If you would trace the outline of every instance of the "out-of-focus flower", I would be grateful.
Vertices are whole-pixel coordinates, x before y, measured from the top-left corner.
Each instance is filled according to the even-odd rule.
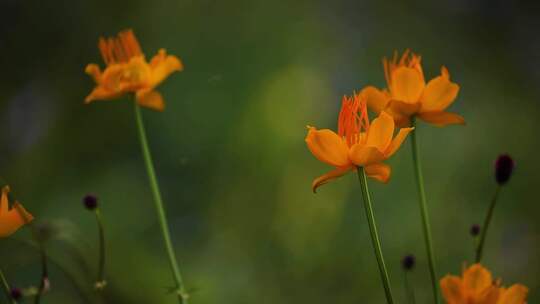
[[[117,37],[111,37],[107,39],[101,37],[98,45],[103,59],[107,66],[102,72],[97,64],[91,64],[87,65],[85,72],[93,77],[97,85],[93,91],[85,98],[85,103],[89,103],[95,100],[109,100],[118,98],[127,93],[135,93],[136,102],[140,105],[150,108],[154,110],[163,111],[164,107],[164,102],[160,93],[154,91],[154,88],[164,80],[173,72],[183,70],[183,65],[177,56],[167,55],[165,49],[160,49],[157,54],[148,63],[132,30],[131,29],[120,32]]]
[[[490,272],[480,264],[475,264],[463,270],[462,277],[447,275],[441,279],[440,283],[443,295],[448,304],[525,304],[528,291],[526,287],[520,284],[515,284],[508,288],[500,287],[500,280],[494,281]]]
[[[383,57],[384,70],[388,88],[380,90],[372,86],[365,87],[361,92],[367,99],[369,108],[378,113],[385,111],[392,116],[398,126],[409,126],[411,116],[416,116],[428,123],[438,126],[443,126],[451,124],[465,124],[464,118],[459,115],[444,111],[454,102],[460,88],[457,84],[450,81],[450,75],[446,67],[441,67],[441,75],[432,79],[426,85],[421,64],[421,57],[406,50],[399,60],[396,51],[391,61]]]
[[[471,236],[475,237],[479,235],[481,230],[481,229],[480,225],[476,224],[473,224],[470,228],[470,232]]]
[[[83,197],[83,204],[87,210],[95,210],[98,206],[98,200],[96,196],[91,194],[88,194]]]
[[[391,167],[381,162],[396,152],[408,134],[413,128],[402,128],[394,139],[393,137],[395,124],[391,116],[382,110],[378,117],[370,124],[367,111],[366,101],[361,94],[355,94],[351,97],[344,96],[338,120],[338,133],[328,129],[318,130],[314,127],[308,126],[308,133],[305,140],[309,149],[316,158],[321,161],[335,167],[336,169],[314,180],[312,186],[313,192],[320,186],[353,170],[360,166],[364,167],[367,176],[386,183],[389,179],[391,174]]]
[[[20,227],[32,221],[33,217],[30,213],[26,211],[20,203],[16,202],[13,204],[12,208],[9,208],[8,194],[10,190],[9,186],[5,186],[2,188],[2,192],[0,200],[0,237],[7,237],[11,235],[17,231]]]

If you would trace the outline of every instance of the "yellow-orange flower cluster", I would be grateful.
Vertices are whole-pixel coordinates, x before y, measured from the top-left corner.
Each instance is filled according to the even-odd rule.
[[[7,237],[11,235],[16,232],[19,228],[33,220],[33,216],[25,210],[23,206],[20,203],[16,202],[13,204],[12,208],[9,208],[8,194],[10,190],[9,186],[5,186],[2,190],[0,201],[0,237],[2,238]]]
[[[398,149],[408,134],[413,128],[402,128],[394,139],[393,137],[395,126],[393,118],[385,112],[381,111],[378,118],[374,119],[371,125],[368,117],[366,99],[360,94],[355,94],[351,97],[343,97],[341,109],[338,120],[338,134],[328,129],[318,130],[314,127],[308,127],[308,133],[305,140],[309,149],[317,159],[337,168],[313,181],[312,188],[314,192],[320,186],[331,180],[341,176],[352,170],[356,170],[357,166],[363,166],[368,176],[382,182],[386,182],[390,179],[391,167],[381,162],[394,154]]]
[[[526,303],[528,289],[524,286],[520,284],[515,284],[507,288],[501,287],[500,280],[494,281],[490,272],[480,264],[475,264],[463,270],[462,277],[448,275],[441,279],[440,284],[444,298],[448,304],[522,304]]]
[[[360,93],[366,97],[369,108],[378,113],[384,111],[391,115],[398,126],[408,126],[411,116],[415,116],[429,123],[439,126],[443,126],[451,124],[465,124],[464,119],[459,115],[445,111],[453,102],[457,96],[459,89],[458,85],[450,81],[450,75],[445,66],[441,67],[441,75],[431,80],[426,84],[421,64],[421,57],[407,50],[399,59],[396,51],[392,60],[383,59],[384,70],[388,88],[380,90],[372,86],[365,87]]]
[[[97,64],[89,64],[86,68],[86,73],[92,76],[97,85],[93,91],[85,98],[85,103],[89,103],[95,100],[109,100],[118,98],[127,93],[135,93],[136,102],[140,105],[156,110],[161,111],[164,109],[164,102],[161,94],[153,89],[158,85],[173,72],[182,70],[183,66],[181,62],[176,56],[168,55],[164,49],[160,49],[150,62],[147,62],[138,42],[132,30],[127,30],[119,33],[117,37],[106,38],[100,38],[99,43],[99,48],[104,61],[107,65],[105,70],[102,72]]]

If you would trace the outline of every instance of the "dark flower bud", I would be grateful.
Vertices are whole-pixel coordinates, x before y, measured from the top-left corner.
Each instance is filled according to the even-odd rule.
[[[480,233],[481,229],[480,225],[476,224],[473,224],[470,229],[470,234],[474,237],[478,236]]]
[[[97,208],[98,204],[98,202],[97,197],[91,194],[87,194],[83,199],[83,203],[86,209],[87,208],[89,210],[94,210]]]
[[[501,154],[497,159],[495,163],[495,178],[498,184],[501,185],[507,183],[510,178],[515,165],[513,159],[507,154]]]
[[[415,256],[411,254],[412,255],[408,255],[404,256],[401,262],[403,269],[407,271],[413,269],[415,265]]]
[[[10,291],[11,298],[15,300],[20,300],[22,297],[23,296],[22,291],[21,289],[14,287],[16,288],[12,288]]]

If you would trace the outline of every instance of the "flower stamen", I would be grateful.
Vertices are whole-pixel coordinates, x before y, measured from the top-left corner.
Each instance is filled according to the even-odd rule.
[[[365,100],[361,98],[360,94],[353,94],[353,97],[344,96],[342,100],[342,105],[338,120],[338,135],[344,139],[349,147],[361,141],[361,134],[366,132],[369,128],[369,120],[367,112],[367,104]]]
[[[99,48],[104,61],[108,65],[119,63],[125,63],[135,56],[139,56],[143,54],[141,50],[140,46],[132,30],[130,29],[121,32],[115,37],[110,37],[106,39],[102,37],[99,40]]]

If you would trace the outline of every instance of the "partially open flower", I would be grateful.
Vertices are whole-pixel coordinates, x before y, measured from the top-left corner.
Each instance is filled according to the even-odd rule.
[[[500,287],[500,280],[494,281],[490,272],[480,264],[475,264],[463,270],[462,277],[447,275],[441,279],[440,284],[444,299],[450,304],[522,304],[526,303],[528,289],[524,286],[520,284],[515,284],[508,288]]]
[[[9,208],[8,194],[10,190],[9,186],[2,187],[2,194],[0,200],[0,237],[7,237],[11,235],[16,232],[19,228],[33,220],[33,216],[25,210],[21,204],[17,202],[13,203],[12,208]]]
[[[97,85],[93,91],[85,98],[85,103],[89,103],[95,100],[107,100],[116,99],[127,93],[135,93],[136,102],[140,105],[150,108],[154,110],[163,111],[164,107],[164,102],[161,94],[153,90],[173,72],[182,70],[183,66],[181,62],[176,56],[168,55],[164,49],[160,49],[156,55],[148,63],[132,30],[126,30],[119,33],[117,37],[106,38],[100,38],[99,43],[99,47],[102,56],[107,66],[105,70],[101,71],[98,65],[93,63],[88,65],[85,70],[95,81]]]
[[[362,95],[356,94],[351,97],[343,97],[342,105],[338,120],[338,134],[328,129],[318,130],[314,127],[308,127],[308,133],[305,140],[309,149],[316,158],[323,162],[335,167],[335,169],[313,181],[312,188],[314,193],[318,187],[359,167],[364,167],[367,176],[386,183],[389,179],[391,174],[391,167],[381,162],[392,156],[398,149],[408,134],[414,128],[404,128],[393,138],[395,126],[394,121],[390,115],[383,111],[371,124],[368,117],[366,102]]]
[[[452,104],[457,96],[459,89],[458,85],[450,81],[450,75],[446,67],[441,67],[441,75],[432,79],[426,84],[421,64],[421,57],[407,50],[399,59],[396,51],[392,60],[383,59],[384,70],[388,88],[380,90],[372,86],[365,87],[361,92],[367,99],[369,108],[378,113],[385,111],[392,116],[398,126],[409,126],[411,116],[416,116],[428,123],[438,126],[443,126],[451,124],[465,124],[464,120],[461,116],[445,111]]]

